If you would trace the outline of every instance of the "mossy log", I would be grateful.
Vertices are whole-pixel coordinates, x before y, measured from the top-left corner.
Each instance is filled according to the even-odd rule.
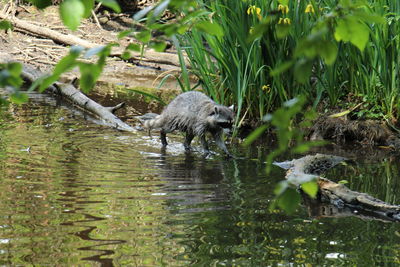
[[[323,172],[346,160],[346,158],[336,156],[320,154],[310,155],[290,161],[278,163],[274,164],[287,170],[286,177],[291,183],[299,184],[303,181],[312,178],[316,178],[319,189],[319,191],[316,199],[312,199],[304,193],[304,202],[310,211],[310,215],[320,217],[333,217],[354,216],[371,219],[377,219],[385,221],[400,221],[400,206],[390,204],[366,194],[351,190],[344,185],[336,183],[320,176]]]

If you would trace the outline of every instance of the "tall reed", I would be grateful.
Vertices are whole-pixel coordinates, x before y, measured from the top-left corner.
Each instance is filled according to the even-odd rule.
[[[397,118],[400,106],[399,92],[400,84],[399,78],[400,48],[400,1],[385,0],[369,1],[368,8],[371,12],[385,17],[386,23],[378,25],[373,23],[369,24],[370,39],[363,52],[348,43],[338,42],[338,55],[335,63],[329,66],[321,59],[313,63],[310,82],[299,83],[294,77],[292,68],[278,76],[271,76],[271,71],[283,63],[292,60],[295,49],[301,39],[311,34],[311,30],[319,21],[321,17],[336,9],[339,1],[334,0],[288,1],[288,7],[283,9],[277,0],[249,0],[238,1],[224,0],[208,1],[198,1],[211,12],[205,18],[219,24],[224,32],[224,37],[217,37],[195,29],[179,38],[189,57],[194,74],[198,76],[205,91],[220,103],[236,103],[238,108],[238,122],[246,118],[261,118],[278,107],[284,102],[300,94],[306,96],[310,104],[326,103],[332,107],[336,107],[343,97],[350,94],[366,96],[363,101],[370,101],[372,105],[378,106],[387,117]],[[264,25],[262,37],[254,39],[249,38],[251,32],[257,30],[259,25]]]

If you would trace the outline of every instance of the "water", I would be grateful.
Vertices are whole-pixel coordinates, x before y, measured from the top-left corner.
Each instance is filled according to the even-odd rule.
[[[267,177],[263,160],[268,150],[263,146],[232,149],[234,153],[246,158],[239,160],[226,160],[218,154],[206,160],[197,152],[188,155],[183,152],[182,137],[178,135],[170,140],[171,145],[165,152],[161,151],[159,141],[142,133],[132,134],[112,130],[92,123],[64,108],[55,107],[51,100],[45,99],[49,104],[37,103],[21,106],[13,106],[0,113],[0,265],[9,266],[241,266],[293,266],[310,264],[314,266],[398,266],[400,259],[400,224],[349,217],[310,217],[305,206],[300,207],[295,214],[289,215],[277,210],[269,212],[268,207],[273,195],[274,185],[284,178],[284,171],[276,168]],[[399,162],[395,157],[360,156],[351,165],[338,167],[328,173],[327,177],[333,180],[346,179],[351,189],[365,192],[391,203],[399,204]]]

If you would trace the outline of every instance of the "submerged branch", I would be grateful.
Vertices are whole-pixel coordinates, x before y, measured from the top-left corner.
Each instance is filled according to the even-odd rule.
[[[57,82],[50,86],[45,90],[48,92],[59,95],[68,101],[77,106],[81,109],[90,113],[101,120],[104,124],[120,130],[131,132],[137,131],[132,127],[122,121],[112,113],[116,110],[122,107],[124,104],[122,103],[114,107],[104,107],[91,99],[78,90],[71,84]],[[21,76],[23,77],[26,82],[33,83],[44,74],[28,65],[24,65]]]

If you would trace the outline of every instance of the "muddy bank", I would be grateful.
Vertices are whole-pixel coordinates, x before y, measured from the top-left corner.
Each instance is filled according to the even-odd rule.
[[[114,16],[107,13],[107,19],[96,22],[94,17],[82,21],[77,31],[73,32],[66,28],[61,21],[58,12],[58,6],[51,6],[43,10],[39,10],[33,6],[25,5],[11,6],[7,7],[4,3],[0,3],[1,16],[17,23],[23,23],[21,27],[14,25],[14,31],[0,31],[0,51],[23,63],[28,63],[36,67],[43,72],[49,72],[62,57],[68,54],[69,46],[74,45],[74,40],[82,40],[83,44],[93,45],[103,45],[113,42],[119,43],[120,47],[114,49],[121,50],[129,44],[138,42],[133,38],[128,36],[123,39],[118,39],[118,32],[133,28],[133,21],[129,14],[120,14]],[[132,53],[132,58],[127,61],[122,60],[118,55],[119,51],[113,52],[116,56],[107,58],[107,64],[99,80],[99,82],[122,85],[128,87],[140,87],[154,88],[159,86],[162,79],[166,78],[161,89],[177,89],[176,77],[180,74],[179,60],[174,50],[171,47],[162,53],[147,49],[143,57]],[[71,37],[72,41],[66,43],[42,33],[48,31],[59,34],[67,39]],[[62,76],[68,81],[80,75],[78,71],[73,71]],[[42,29],[40,33],[31,31],[29,27],[24,29],[24,25],[30,26]],[[99,20],[104,14],[98,14]],[[83,45],[78,42],[76,45]],[[0,59],[4,58],[0,54]]]
[[[381,146],[382,148],[386,148],[394,150],[398,150],[400,147],[400,140],[398,134],[392,128],[387,125],[387,123],[375,120],[352,120],[346,117],[335,117],[323,115],[318,118],[314,123],[312,127],[308,130],[307,135],[308,139],[312,141],[319,140],[328,140],[333,141],[338,144],[354,143],[366,146]]]

